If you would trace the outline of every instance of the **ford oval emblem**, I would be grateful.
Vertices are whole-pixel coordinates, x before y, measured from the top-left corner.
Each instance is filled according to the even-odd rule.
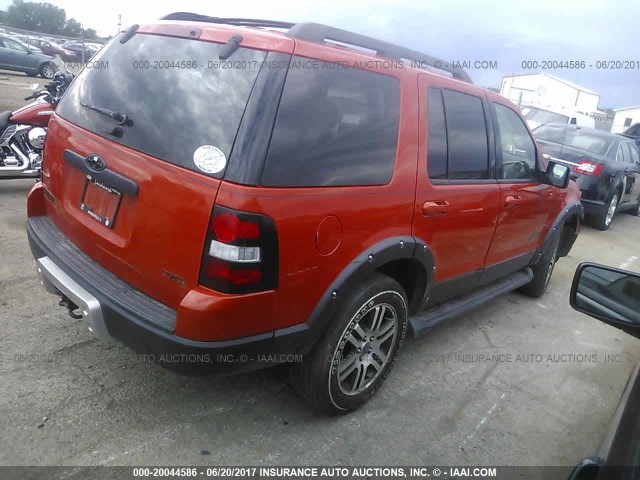
[[[106,164],[104,160],[100,156],[92,154],[85,158],[85,163],[91,170],[96,171],[101,171],[106,168]]]

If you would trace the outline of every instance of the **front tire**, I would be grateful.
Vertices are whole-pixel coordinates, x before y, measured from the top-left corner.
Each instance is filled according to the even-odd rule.
[[[396,359],[406,334],[408,323],[407,299],[402,287],[394,280],[384,275],[376,273],[366,283],[362,285],[338,312],[313,350],[303,359],[302,363],[290,366],[290,378],[293,386],[316,410],[329,413],[344,413],[357,409],[373,396],[383,383]]]
[[[629,210],[626,212],[633,216],[640,216],[640,200],[639,198],[637,205],[633,208]]]
[[[48,79],[52,79],[56,73],[56,69],[54,68],[54,64],[51,62],[47,62],[41,65],[39,73],[43,78]]]
[[[552,246],[551,244],[538,263],[532,267],[533,275],[532,281],[518,290],[529,296],[536,298],[543,296],[546,292],[552,275],[555,264],[557,262],[560,243],[562,236],[562,229],[556,233]]]

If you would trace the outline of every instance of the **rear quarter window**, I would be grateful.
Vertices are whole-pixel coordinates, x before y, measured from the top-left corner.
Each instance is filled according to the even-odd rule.
[[[318,68],[294,68],[298,59],[302,65],[304,59],[293,57],[292,64],[288,73],[276,119],[261,183],[266,186],[324,186],[383,185],[391,180],[395,163],[399,120],[399,83],[395,78],[377,73],[320,62]]]

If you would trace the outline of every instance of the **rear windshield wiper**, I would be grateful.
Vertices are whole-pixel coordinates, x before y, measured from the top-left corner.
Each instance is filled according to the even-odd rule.
[[[115,111],[110,110],[106,108],[94,106],[86,103],[80,102],[80,105],[84,107],[92,110],[109,117],[115,120],[119,125],[124,126],[133,126],[134,121],[125,114]]]

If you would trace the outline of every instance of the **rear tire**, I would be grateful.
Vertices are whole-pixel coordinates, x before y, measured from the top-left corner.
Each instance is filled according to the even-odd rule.
[[[557,262],[560,243],[562,236],[562,228],[555,235],[552,245],[549,246],[538,263],[532,267],[533,273],[533,278],[531,282],[518,289],[523,293],[534,298],[538,298],[542,296],[546,293],[553,271],[556,262]]]
[[[318,411],[329,413],[344,413],[357,409],[372,397],[383,383],[396,359],[406,334],[408,323],[407,299],[402,287],[394,280],[377,272],[358,289],[339,311],[329,325],[326,332],[310,353],[306,355],[301,363],[292,365],[289,370],[289,380],[296,391]]]
[[[47,62],[41,65],[39,73],[43,78],[47,79],[51,79],[54,77],[56,70],[53,63],[51,62]]]
[[[603,212],[592,217],[592,226],[597,229],[603,231],[607,230],[610,226],[617,209],[619,197],[619,192],[615,191],[611,196]]]

